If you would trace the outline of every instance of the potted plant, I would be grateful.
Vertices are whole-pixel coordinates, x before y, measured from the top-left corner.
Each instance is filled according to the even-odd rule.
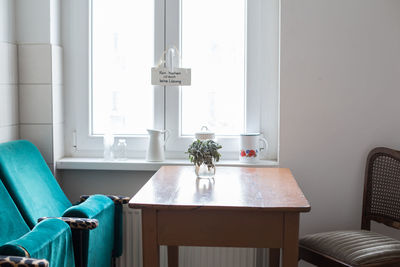
[[[194,163],[195,167],[195,172],[198,178],[213,178],[215,174],[215,165],[214,163],[219,161],[221,154],[217,151],[223,147],[214,141],[212,140],[195,140],[189,147],[186,153],[190,155],[189,156],[190,162]]]

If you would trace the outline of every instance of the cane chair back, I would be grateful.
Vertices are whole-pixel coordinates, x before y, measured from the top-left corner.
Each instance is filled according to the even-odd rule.
[[[368,155],[365,174],[364,197],[363,203],[362,222],[361,228],[365,230],[370,230],[370,224],[371,220],[378,222],[397,229],[400,229],[400,152],[392,149],[379,147],[372,150]]]

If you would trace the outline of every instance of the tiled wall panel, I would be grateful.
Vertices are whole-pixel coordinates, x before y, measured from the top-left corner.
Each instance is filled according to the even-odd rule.
[[[15,32],[15,0],[1,0],[0,3],[0,42],[2,42],[15,43],[15,37],[16,39]]]
[[[51,44],[21,44],[18,49],[19,71],[19,84],[52,84],[52,63]]]
[[[17,0],[17,27],[18,52],[20,97],[19,101],[20,107],[20,130],[21,138],[27,139],[34,143],[39,149],[44,157],[50,168],[54,171],[54,161],[63,156],[64,147],[63,140],[63,101],[62,97],[63,93],[62,56],[63,52],[62,48],[59,44],[60,0]]]
[[[52,124],[52,86],[49,84],[22,84],[19,86],[19,90],[20,116],[20,124]]]
[[[64,124],[62,123],[55,123],[57,124],[53,124],[53,157],[54,161],[55,161],[63,157],[64,155],[64,144],[63,146],[64,140]]]
[[[63,127],[63,97],[62,62],[62,47],[50,44],[23,44],[19,46],[19,57],[20,109],[21,137],[30,140],[39,148],[47,162],[50,166],[54,166],[54,160],[62,157],[64,149],[63,134],[59,132]]]
[[[60,43],[60,0],[0,0],[0,143],[21,138],[30,140],[38,147],[48,164],[53,170],[55,158],[63,157],[63,81],[62,77],[63,53]]]
[[[17,125],[13,125],[15,126],[8,126],[0,127],[0,143],[15,140],[19,138],[19,126]]]
[[[0,42],[0,84],[6,84],[10,83],[9,76],[9,70],[8,55],[9,51],[8,50],[8,46],[11,44],[4,42]]]
[[[50,0],[16,0],[16,10],[17,40],[19,44],[43,44],[50,43]]]
[[[17,46],[15,40],[15,0],[0,0],[0,143],[17,139],[19,138],[18,89],[17,55]]]
[[[0,127],[18,125],[18,90],[17,85],[13,84],[0,84]]]
[[[52,124],[20,124],[20,134],[22,139],[26,139],[31,141],[36,145],[42,154],[47,163],[53,163],[53,140],[52,135],[53,128]]]

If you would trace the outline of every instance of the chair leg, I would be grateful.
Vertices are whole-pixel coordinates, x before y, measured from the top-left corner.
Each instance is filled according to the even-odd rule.
[[[269,266],[272,267],[279,267],[280,263],[280,249],[278,248],[270,248],[269,251]]]
[[[179,263],[179,247],[177,246],[169,246],[167,247],[168,257],[168,267],[178,267]]]
[[[83,255],[83,243],[84,239],[83,234],[84,236],[84,230],[82,230],[72,229],[73,244],[75,259],[75,263],[76,267],[84,267],[85,265]]]

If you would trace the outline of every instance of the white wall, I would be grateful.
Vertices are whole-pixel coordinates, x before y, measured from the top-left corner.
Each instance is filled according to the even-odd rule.
[[[150,171],[138,171],[134,172],[126,171],[97,171],[65,170],[60,172],[62,188],[71,202],[78,201],[80,196],[86,194],[92,195],[93,194],[109,194],[129,196],[135,195],[139,189],[143,186],[154,173]]]
[[[15,33],[15,4],[14,0],[0,0],[0,143],[3,142],[13,140],[19,138],[18,115],[18,84],[17,61],[17,49]]]
[[[280,150],[280,162],[282,167],[290,167],[312,206],[311,213],[301,216],[301,234],[337,229],[359,229],[361,222],[362,197],[364,168],[367,154],[373,147],[382,146],[400,149],[400,0],[359,0],[355,1],[341,0],[304,0],[300,1],[282,0],[281,37]]]

